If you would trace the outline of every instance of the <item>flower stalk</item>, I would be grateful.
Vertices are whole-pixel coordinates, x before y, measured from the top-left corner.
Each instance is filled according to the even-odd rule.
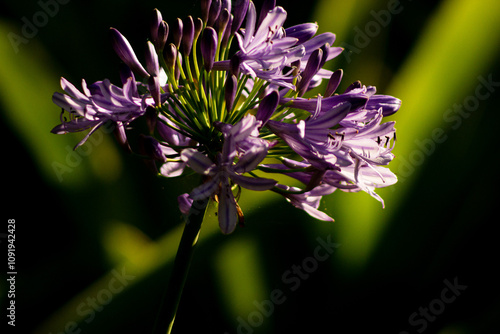
[[[193,255],[198,239],[201,227],[209,201],[206,198],[205,200],[195,201],[192,205],[190,210],[186,218],[184,229],[173,265],[169,282],[157,318],[154,333],[162,334],[165,333],[170,334],[172,330],[184,287],[188,274]]]

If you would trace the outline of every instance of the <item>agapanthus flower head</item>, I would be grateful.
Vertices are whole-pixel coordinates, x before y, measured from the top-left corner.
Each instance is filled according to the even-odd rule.
[[[66,94],[54,93],[53,101],[70,114],[52,132],[59,134],[91,129],[80,144],[100,126],[106,122],[114,122],[120,139],[132,151],[137,153],[162,177],[182,177],[187,171],[201,175],[202,184],[179,195],[179,208],[185,215],[194,201],[210,199],[218,206],[218,220],[223,233],[230,233],[244,222],[243,208],[237,204],[241,188],[253,191],[273,191],[281,195],[294,206],[321,220],[334,220],[319,209],[321,198],[339,189],[347,192],[364,191],[383,203],[374,189],[391,185],[397,181],[396,176],[386,167],[394,157],[392,151],[396,140],[394,122],[382,122],[384,117],[394,114],[400,107],[402,101],[391,96],[376,94],[376,88],[355,82],[342,93],[336,92],[343,77],[342,70],[332,71],[326,68],[328,61],[341,54],[342,48],[334,46],[336,36],[332,33],[316,34],[319,26],[314,22],[286,27],[287,11],[273,1],[266,1],[259,13],[253,1],[205,0],[201,2],[202,18],[187,17],[167,24],[157,9],[153,11],[144,62],[140,61],[131,44],[118,30],[111,28],[112,47],[123,64],[121,88],[104,79],[89,86],[83,81],[82,92],[63,78],[60,83]],[[127,138],[128,131],[140,131],[132,124],[139,117],[146,117],[149,132],[140,135],[138,144],[129,146]],[[323,94],[306,97],[313,87],[317,87],[327,80]],[[281,184],[274,179],[277,174],[287,175],[294,185]]]

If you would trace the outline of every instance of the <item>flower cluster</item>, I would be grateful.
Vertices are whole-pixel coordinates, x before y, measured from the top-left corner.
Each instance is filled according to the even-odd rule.
[[[245,220],[237,199],[241,187],[256,191],[270,190],[282,195],[294,206],[321,220],[333,219],[318,209],[322,197],[339,189],[346,192],[365,191],[384,204],[374,189],[394,184],[398,179],[386,166],[395,156],[391,153],[396,139],[394,122],[381,123],[383,118],[397,112],[402,101],[391,96],[376,94],[376,88],[355,82],[342,93],[336,92],[343,75],[342,70],[333,71],[323,68],[325,63],[341,53],[343,48],[334,47],[335,35],[331,33],[316,34],[319,26],[315,23],[306,23],[284,28],[287,12],[272,1],[266,1],[259,13],[251,1],[203,0],[201,4],[203,18],[178,19],[169,27],[158,10],[154,11],[144,62],[140,62],[128,40],[116,29],[110,28],[113,48],[123,63],[121,74],[122,87],[116,86],[105,79],[89,86],[83,81],[81,91],[64,79],[60,81],[65,94],[55,93],[52,101],[63,109],[61,123],[51,131],[58,134],[91,129],[77,147],[105,122],[113,122],[118,140],[128,150],[137,152],[151,164],[162,177],[176,177],[182,175],[187,168],[201,175],[203,182],[188,193],[179,196],[179,208],[186,214],[194,200],[212,199],[218,203],[218,219],[223,233],[230,233]],[[148,121],[149,133],[140,135],[139,143],[132,149],[126,136],[133,121],[141,117]],[[303,95],[326,81],[324,93],[308,98]],[[275,180],[277,174],[287,175],[291,185],[282,184]]]

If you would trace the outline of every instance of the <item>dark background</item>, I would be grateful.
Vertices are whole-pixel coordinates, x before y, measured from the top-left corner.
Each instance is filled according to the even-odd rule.
[[[332,223],[318,222],[274,195],[243,193],[241,203],[248,224],[229,236],[222,236],[213,219],[205,224],[176,320],[174,333],[278,333],[301,332],[350,333],[498,333],[500,308],[496,269],[498,265],[497,226],[498,153],[499,95],[496,86],[488,97],[480,100],[476,93],[483,77],[499,83],[499,9],[496,1],[402,1],[388,21],[376,21],[375,16],[395,1],[339,1],[277,2],[289,12],[286,26],[317,21],[321,32],[331,30],[337,34],[336,44],[347,50],[328,66],[345,69],[341,90],[356,80],[377,86],[379,93],[395,95],[403,101],[402,109],[388,120],[395,120],[399,135],[391,168],[401,180],[396,186],[378,191],[385,200],[386,209],[368,195],[337,192],[324,199],[322,206],[336,221]],[[16,333],[151,333],[180,235],[181,221],[175,198],[193,187],[195,180],[184,178],[167,180],[155,178],[141,161],[121,151],[111,136],[98,136],[84,148],[71,153],[82,134],[58,136],[48,133],[59,121],[59,108],[51,103],[52,92],[60,91],[58,78],[63,76],[78,86],[82,77],[89,83],[106,78],[118,83],[118,60],[109,43],[109,26],[119,29],[129,40],[141,58],[152,8],[159,8],[167,22],[201,13],[197,2],[190,0],[180,2],[126,1],[70,1],[58,7],[34,36],[15,50],[8,37],[11,32],[22,36],[23,17],[30,21],[43,9],[38,2],[9,2],[0,4],[0,99],[4,196],[0,242],[5,249],[7,219],[16,219]],[[293,267],[310,263],[320,239],[333,241],[340,246],[308,273],[293,273]],[[6,268],[1,270],[0,295],[4,312],[7,304]],[[453,296],[448,284],[462,286],[451,303],[441,301]],[[467,102],[472,104],[463,114],[447,111]],[[274,290],[284,292],[279,304],[270,304]],[[122,285],[116,283],[117,273],[129,275]],[[54,165],[68,167],[58,178]],[[435,129],[444,131],[439,140],[432,139]],[[431,308],[426,319],[424,308]]]

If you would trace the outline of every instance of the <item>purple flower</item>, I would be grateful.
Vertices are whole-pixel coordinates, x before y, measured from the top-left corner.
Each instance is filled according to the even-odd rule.
[[[257,14],[254,4],[250,2],[246,18],[246,25],[244,30],[240,34],[236,34],[240,49],[235,55],[240,58],[242,70],[254,77],[259,77],[286,87],[293,88],[290,77],[281,73],[285,67],[304,56],[306,52],[305,48],[300,45],[296,45],[299,39],[292,37],[286,37],[282,27],[287,15],[286,11],[281,7],[275,7],[269,11],[263,20],[260,26],[256,27]]]
[[[322,211],[318,210],[322,196],[332,194],[336,189],[336,188],[326,184],[321,185],[308,192],[300,192],[301,188],[291,187],[278,184],[276,187],[286,191],[286,192],[281,193],[286,199],[289,202],[295,207],[303,210],[311,216],[317,219],[325,221],[333,221],[335,220]],[[293,191],[299,192],[299,193],[294,194]]]
[[[153,10],[143,67],[129,42],[118,30],[111,28],[112,47],[122,62],[121,87],[113,86],[108,79],[87,86],[84,80],[80,91],[63,78],[60,83],[65,93],[55,93],[52,101],[70,114],[61,114],[61,123],[51,131],[58,134],[90,130],[77,147],[104,123],[111,122],[115,125],[115,134],[120,144],[130,151],[134,148],[155,173],[165,177],[177,177],[185,174],[186,166],[202,176],[203,183],[177,199],[181,212],[186,215],[194,200],[212,199],[218,202],[218,217],[222,233],[231,233],[244,217],[234,192],[241,187],[255,191],[271,190],[284,196],[292,205],[305,211],[313,217],[328,221],[334,220],[319,209],[321,198],[339,189],[347,192],[364,191],[383,203],[374,190],[396,183],[397,177],[386,167],[394,158],[393,150],[396,140],[394,122],[383,122],[384,117],[392,115],[400,109],[401,101],[395,97],[377,94],[376,88],[356,81],[342,93],[335,93],[343,76],[343,70],[330,71],[324,68],[325,63],[340,54],[343,48],[333,46],[336,36],[331,32],[318,33],[318,23],[304,23],[285,28],[287,12],[273,0],[265,1],[259,13],[251,0],[201,0],[201,18],[178,19],[169,27],[158,10]],[[141,131],[141,127],[130,128],[129,123],[145,115],[146,132],[129,138],[137,138],[138,145],[129,145],[126,131]],[[276,173],[291,178],[293,184],[279,184],[272,178],[261,177],[262,173]],[[328,80],[324,94],[304,98],[324,80]],[[140,76],[142,81],[137,83],[133,73]]]
[[[249,177],[241,174],[254,170],[267,154],[267,146],[265,141],[250,135],[255,132],[260,124],[253,115],[248,115],[233,127],[229,126],[223,128],[225,140],[221,153],[217,153],[216,162],[214,162],[204,154],[197,150],[189,148],[181,151],[181,159],[186,162],[189,167],[199,174],[205,175],[208,179],[205,183],[193,190],[190,194],[190,198],[194,200],[201,200],[216,195],[219,203],[218,212],[219,225],[223,233],[227,234],[233,231],[240,216],[238,212],[238,206],[232,191],[233,183],[251,190],[260,191],[271,189],[278,183],[274,180],[265,178]],[[233,161],[238,158],[237,162]]]
[[[319,98],[315,114],[305,120],[301,120],[297,123],[288,123],[269,120],[267,124],[268,128],[287,143],[289,147],[315,167],[321,169],[336,169],[337,157],[335,153],[340,147],[339,142],[330,136],[331,128],[335,127],[351,110],[351,104],[347,102],[341,103],[330,109],[322,112],[321,98]]]
[[[109,121],[114,122],[121,131],[124,131],[124,126],[144,114],[147,106],[153,103],[152,99],[145,96],[139,96],[134,78],[129,76],[122,88],[112,85],[109,80],[99,81],[87,86],[85,80],[82,80],[82,93],[75,86],[65,79],[61,77],[61,86],[67,94],[56,92],[53,96],[53,102],[63,109],[69,112],[70,120],[67,120],[61,116],[61,124],[53,128],[51,132],[57,134],[63,134],[71,132],[79,132],[87,129],[91,129],[89,133],[76,145],[75,149],[84,143],[92,133],[105,123]]]
[[[352,192],[364,191],[371,195],[374,198],[381,202],[383,207],[385,206],[383,200],[379,195],[375,193],[375,188],[386,187],[394,184],[398,181],[396,175],[387,168],[379,166],[371,166],[359,160],[354,166],[342,167],[340,171],[331,170],[326,172],[324,176],[324,182],[343,191]]]

